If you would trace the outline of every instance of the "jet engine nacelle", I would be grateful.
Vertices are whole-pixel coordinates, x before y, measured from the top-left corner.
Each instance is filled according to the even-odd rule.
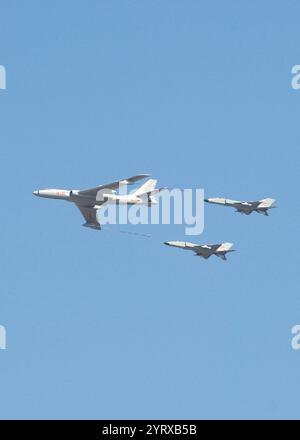
[[[110,193],[106,194],[108,193],[104,193],[102,196],[104,201],[115,201],[119,198],[115,195],[115,193],[110,194],[112,193]]]

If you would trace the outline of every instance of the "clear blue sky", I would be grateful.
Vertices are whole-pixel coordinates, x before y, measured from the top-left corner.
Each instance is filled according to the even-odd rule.
[[[291,326],[300,323],[299,274],[299,222],[300,92],[291,89],[291,67],[300,63],[299,36],[299,1],[56,1],[0,1],[0,63],[7,68],[7,91],[0,91],[1,186],[0,323],[7,328],[7,350],[0,350],[0,418],[298,418],[300,413],[300,353],[291,349]],[[254,214],[248,217],[214,206],[206,207],[204,233],[192,241],[205,242],[234,241],[237,251],[225,262],[215,258],[205,261],[161,244],[165,240],[184,240],[184,226],[126,226],[125,230],[151,233],[151,240],[118,233],[120,226],[111,226],[101,232],[81,228],[82,217],[71,204],[33,197],[32,190],[45,187],[84,188],[146,171],[167,187],[204,188],[206,196],[225,196],[238,199],[276,198],[279,209],[273,210],[269,218]]]

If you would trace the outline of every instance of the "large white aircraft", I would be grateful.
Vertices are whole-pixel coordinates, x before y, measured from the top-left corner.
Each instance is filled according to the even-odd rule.
[[[207,259],[213,255],[217,256],[226,261],[226,253],[234,251],[233,247],[233,243],[209,244],[204,244],[204,245],[187,242],[179,241],[170,241],[168,242],[164,242],[165,245],[181,248],[182,249],[194,251],[197,254],[194,256],[199,256],[205,259]]]
[[[78,207],[86,222],[83,226],[95,229],[102,229],[98,219],[97,214],[97,210],[105,203],[128,204],[126,205],[141,204],[149,206],[158,203],[154,196],[164,188],[156,189],[157,180],[153,179],[149,179],[140,187],[129,194],[117,194],[117,189],[124,186],[133,184],[136,182],[149,176],[148,174],[141,174],[132,177],[84,190],[47,189],[34,191],[33,194],[39,197],[64,200],[74,203]]]
[[[209,198],[204,200],[206,202],[235,208],[237,212],[244,214],[249,215],[254,211],[261,214],[268,216],[268,209],[275,208],[274,204],[276,199],[268,198],[257,201],[238,201],[229,199],[221,198]]]

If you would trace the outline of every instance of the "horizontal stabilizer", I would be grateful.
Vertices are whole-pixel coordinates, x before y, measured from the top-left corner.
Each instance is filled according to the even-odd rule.
[[[216,256],[224,260],[227,260],[227,258],[225,254],[226,253],[216,253]]]

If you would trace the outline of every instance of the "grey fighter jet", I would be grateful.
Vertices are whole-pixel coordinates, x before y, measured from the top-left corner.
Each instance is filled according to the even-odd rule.
[[[219,257],[224,260],[226,260],[226,253],[234,251],[233,247],[233,243],[211,244],[207,244],[201,245],[188,242],[176,241],[171,241],[163,243],[166,245],[176,247],[187,250],[191,250],[195,252],[195,256],[199,256],[207,260],[210,256],[215,255]]]
[[[254,211],[261,214],[268,216],[268,209],[275,208],[274,203],[275,203],[275,199],[268,198],[257,201],[239,201],[222,198],[209,198],[204,200],[209,203],[227,206],[235,208],[237,212],[244,214],[249,215]]]
[[[128,194],[117,194],[117,189],[124,186],[133,184],[136,182],[149,176],[148,174],[141,174],[129,178],[102,185],[90,189],[82,190],[48,189],[34,191],[33,194],[39,197],[63,200],[75,203],[86,221],[86,222],[83,226],[95,229],[102,229],[97,217],[97,210],[105,203],[128,204],[126,205],[141,204],[150,206],[158,203],[154,196],[156,194],[163,189],[154,188],[156,187],[157,180],[151,179],[147,180],[141,187]]]

